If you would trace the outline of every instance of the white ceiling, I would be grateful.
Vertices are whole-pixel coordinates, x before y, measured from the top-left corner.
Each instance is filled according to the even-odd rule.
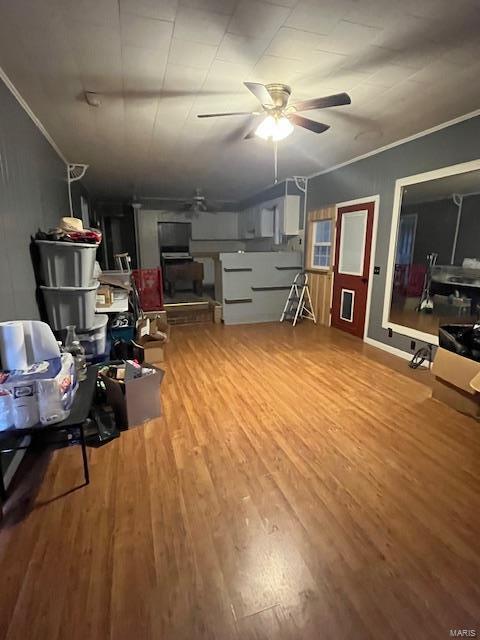
[[[272,146],[258,139],[243,141],[243,135],[253,127],[249,117],[197,120],[196,113],[257,108],[256,100],[242,85],[243,80],[291,83],[294,97],[307,98],[348,90],[353,105],[308,114],[331,125],[329,132],[318,135],[299,129],[279,147],[280,176],[308,175],[480,107],[480,37],[480,3],[476,0],[177,0],[0,0],[0,64],[70,162],[90,163],[86,184],[101,196],[187,196],[199,185],[210,198],[241,199],[273,181]],[[102,93],[102,106],[95,110],[82,100],[84,90]]]

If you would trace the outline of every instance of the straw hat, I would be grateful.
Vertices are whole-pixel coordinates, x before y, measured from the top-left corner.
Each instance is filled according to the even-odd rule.
[[[74,217],[62,217],[60,221],[59,227],[65,231],[83,231],[83,224],[81,219]]]

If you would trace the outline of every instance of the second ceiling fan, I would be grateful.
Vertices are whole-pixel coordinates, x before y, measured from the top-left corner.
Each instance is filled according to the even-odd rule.
[[[309,99],[289,104],[291,89],[287,84],[275,83],[265,85],[252,82],[244,82],[245,87],[259,100],[262,110],[250,112],[236,112],[205,114],[198,114],[198,118],[205,118],[248,115],[260,115],[265,114],[265,118],[260,125],[246,135],[244,139],[249,139],[256,135],[264,139],[278,141],[288,136],[293,130],[295,125],[301,127],[318,134],[330,129],[329,125],[301,116],[299,112],[337,106],[349,105],[352,101],[346,92],[318,98]]]

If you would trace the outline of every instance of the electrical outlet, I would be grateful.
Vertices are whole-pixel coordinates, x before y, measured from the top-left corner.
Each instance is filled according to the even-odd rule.
[[[389,328],[388,331],[388,336],[390,339],[393,335],[393,332],[391,328]]]
[[[414,351],[416,347],[416,342],[413,340],[412,339],[410,346],[411,350]]]

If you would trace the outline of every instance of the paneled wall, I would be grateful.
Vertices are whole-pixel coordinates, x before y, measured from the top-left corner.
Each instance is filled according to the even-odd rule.
[[[0,254],[2,258],[2,274],[0,280],[0,321],[12,319],[39,319],[39,312],[36,300],[36,281],[30,253],[30,238],[39,228],[46,229],[56,225],[60,216],[69,215],[68,197],[65,165],[2,81],[0,79]]]
[[[305,267],[308,274],[313,307],[318,324],[329,326],[330,322],[331,292],[332,294],[333,273],[332,264],[328,270],[321,270],[312,268],[312,256],[314,221],[329,219],[333,220],[332,231],[333,235],[332,239],[331,256],[333,261],[335,242],[336,206],[330,206],[317,210],[309,211],[307,218],[307,229],[305,251]]]

